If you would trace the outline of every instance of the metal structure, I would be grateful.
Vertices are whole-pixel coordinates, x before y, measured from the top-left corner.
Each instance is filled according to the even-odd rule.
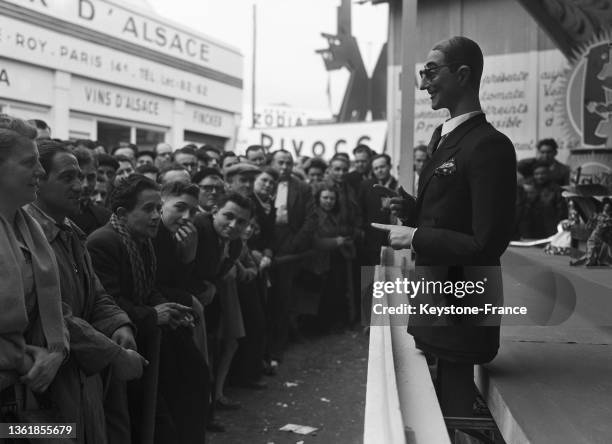
[[[337,122],[366,121],[367,112],[372,111],[372,120],[380,120],[386,118],[386,96],[387,48],[386,43],[382,49],[371,79],[368,75],[357,42],[351,31],[351,5],[350,0],[343,0],[337,10],[337,31],[335,35],[324,33],[320,34],[327,40],[328,48],[315,51],[323,57],[326,70],[331,71],[345,68],[349,71],[350,75],[340,109],[336,117]]]

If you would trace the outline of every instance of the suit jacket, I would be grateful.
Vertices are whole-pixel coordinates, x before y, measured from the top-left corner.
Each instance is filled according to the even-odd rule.
[[[359,193],[359,200],[362,216],[364,235],[364,246],[366,262],[361,265],[375,265],[379,263],[380,253],[380,247],[388,245],[387,234],[371,227],[371,223],[391,224],[390,211],[382,209],[382,193],[372,186],[379,182],[375,179],[370,179],[362,182]],[[397,180],[392,177],[390,184],[391,190],[396,190],[398,186]]]
[[[311,246],[314,230],[316,227],[316,215],[314,211],[314,203],[312,193],[310,188],[307,184],[292,177],[288,181],[288,192],[287,203],[288,223],[275,226],[275,241],[273,249],[278,256],[301,253],[309,249]]]
[[[353,170],[345,175],[345,182],[349,184],[357,196],[359,192],[361,184],[366,180],[370,180],[374,178],[370,170],[365,176],[357,171]]]
[[[191,275],[189,286],[193,294],[200,294],[206,287],[206,282],[212,282],[218,289],[224,284],[223,279],[240,257],[243,247],[243,241],[239,239],[230,242],[227,257],[223,257],[223,247],[221,239],[216,232],[213,225],[212,215],[200,213],[196,217],[194,223],[198,233],[198,244],[194,266]],[[211,303],[205,308],[206,327],[209,332],[216,332],[220,318],[220,302],[218,293]]]
[[[86,204],[81,206],[81,213],[72,217],[72,221],[87,235],[91,234],[95,230],[105,225],[109,220],[112,213],[106,208],[91,202],[86,202]]]
[[[200,213],[196,217],[194,221],[198,234],[198,244],[195,261],[191,287],[196,293],[200,289],[201,281],[206,281],[214,283],[218,282],[231,268],[239,258],[243,247],[243,241],[239,239],[230,242],[228,257],[222,258],[223,252],[221,239],[216,232],[213,225],[212,215]]]
[[[271,201],[271,211],[267,214],[261,203],[257,197],[253,196],[251,200],[253,204],[254,211],[253,216],[258,225],[260,230],[258,234],[254,234],[248,241],[248,245],[251,250],[256,250],[261,252],[268,256],[272,256],[275,236],[275,225],[276,211]]]
[[[416,254],[416,280],[450,282],[456,288],[463,282],[484,282],[484,292],[461,296],[440,292],[420,292],[414,302],[436,306],[463,305],[481,307],[488,303],[503,307],[500,257],[507,247],[513,233],[516,192],[516,159],[514,147],[509,139],[490,125],[482,113],[466,121],[449,134],[433,154],[431,160],[421,172],[415,218],[407,224],[417,227],[412,244]],[[488,362],[495,356],[499,347],[499,318],[483,315],[459,316],[411,315],[408,330],[414,337],[418,347],[446,360],[476,363]]]

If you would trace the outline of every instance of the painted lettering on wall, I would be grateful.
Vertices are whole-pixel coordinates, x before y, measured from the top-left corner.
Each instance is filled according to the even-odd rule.
[[[130,35],[137,39],[154,44],[161,48],[165,48],[177,52],[181,55],[186,55],[200,60],[204,62],[209,62],[209,57],[210,47],[206,42],[200,41],[168,29],[161,25],[152,23],[144,19],[137,17],[131,16],[127,18],[121,33]]]
[[[158,101],[153,99],[132,94],[117,92],[101,88],[91,87],[84,87],[85,98],[88,103],[129,110],[135,112],[157,116],[159,115],[160,105]]]
[[[0,84],[3,84],[10,87],[10,83],[8,71],[5,69],[0,69]]]
[[[243,58],[238,49],[212,40],[199,33],[199,27],[192,30],[176,25],[153,13],[149,8],[138,8],[138,2],[131,6],[124,7],[122,2],[111,0],[39,0],[2,0],[47,16],[51,20],[56,19],[98,33],[135,45],[207,68],[210,68],[237,79],[243,76]],[[103,45],[106,39],[102,38],[99,43]]]
[[[338,152],[347,152],[354,147],[348,147],[346,139],[340,138],[334,141],[328,141],[316,140],[310,143],[306,146],[304,140],[281,137],[276,139],[271,135],[261,131],[259,144],[263,146],[266,150],[271,151],[282,149],[293,152],[298,156],[304,155],[309,156],[313,156],[327,158]],[[372,138],[367,135],[362,135],[357,140],[355,146],[359,144],[369,144]]]
[[[108,20],[104,15],[113,16],[122,23],[121,31],[122,35],[138,42],[152,44],[161,49],[165,49],[178,55],[196,59],[200,61],[208,63],[211,48],[209,42],[193,37],[188,34],[141,16],[135,15],[126,10],[116,9],[111,5],[103,2],[90,0],[79,0],[76,4],[76,11],[72,9],[71,15],[82,21],[91,22]],[[66,4],[57,5],[53,8],[45,1],[36,2],[29,0],[30,6],[44,6],[49,13],[56,12],[54,9],[66,8]],[[35,41],[26,41],[27,45],[36,45]]]
[[[203,124],[208,126],[217,127],[221,127],[223,123],[222,115],[213,114],[196,110],[193,110],[193,121],[199,124]]]
[[[264,108],[264,109],[255,113],[254,118],[253,126],[258,128],[273,127],[285,127],[302,126],[308,123],[308,119],[305,113],[297,111],[272,108]]]
[[[247,129],[238,136],[237,147],[238,152],[245,150],[248,145],[259,144],[270,150],[284,149],[297,156],[317,156],[329,159],[336,153],[341,152],[350,153],[352,149],[359,144],[369,145],[373,150],[380,153],[385,151],[385,143],[387,127],[387,121],[378,121],[342,123],[321,125],[310,125],[295,127],[260,129],[255,128]]]
[[[240,89],[228,85],[224,85],[181,70],[107,48],[74,38],[16,21],[6,17],[0,17],[0,55],[10,59],[22,60],[30,64],[38,64],[46,68],[57,69],[90,78],[99,79],[106,82],[153,91],[157,94],[180,98],[194,103],[237,112],[241,110]]]

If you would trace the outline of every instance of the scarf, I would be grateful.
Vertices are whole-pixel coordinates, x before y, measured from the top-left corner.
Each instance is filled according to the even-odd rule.
[[[149,264],[145,264],[140,248],[129,231],[125,223],[118,218],[116,214],[111,214],[110,223],[113,229],[119,234],[122,244],[126,247],[132,271],[133,291],[136,301],[147,302],[152,291],[156,276],[156,257],[152,243],[150,239],[145,240],[145,247],[148,251],[148,255],[151,259]]]
[[[16,212],[15,225],[22,237],[24,243],[31,252],[34,281],[40,320],[47,347],[51,351],[68,352],[68,337],[63,318],[58,266],[52,249],[38,223],[24,210],[20,209]],[[20,246],[11,223],[0,215],[0,334],[22,334],[28,326],[28,319],[25,303],[26,298],[20,263]],[[26,346],[24,341],[21,345]]]

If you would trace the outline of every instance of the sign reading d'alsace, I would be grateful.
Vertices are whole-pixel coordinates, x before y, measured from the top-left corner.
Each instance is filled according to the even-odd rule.
[[[147,59],[126,53],[38,26],[0,15],[0,53],[4,57],[49,69],[55,69],[90,78],[147,91],[154,91],[158,94],[181,99],[203,105],[239,113],[242,109],[242,96],[240,88],[207,78]]]
[[[210,39],[182,29],[159,19],[155,15],[140,11],[136,12],[127,7],[119,6],[120,2],[114,3],[103,0],[4,0],[9,2],[44,14],[65,21],[169,55],[201,66],[215,69],[231,76],[242,77],[242,58],[238,50],[216,42]]]

